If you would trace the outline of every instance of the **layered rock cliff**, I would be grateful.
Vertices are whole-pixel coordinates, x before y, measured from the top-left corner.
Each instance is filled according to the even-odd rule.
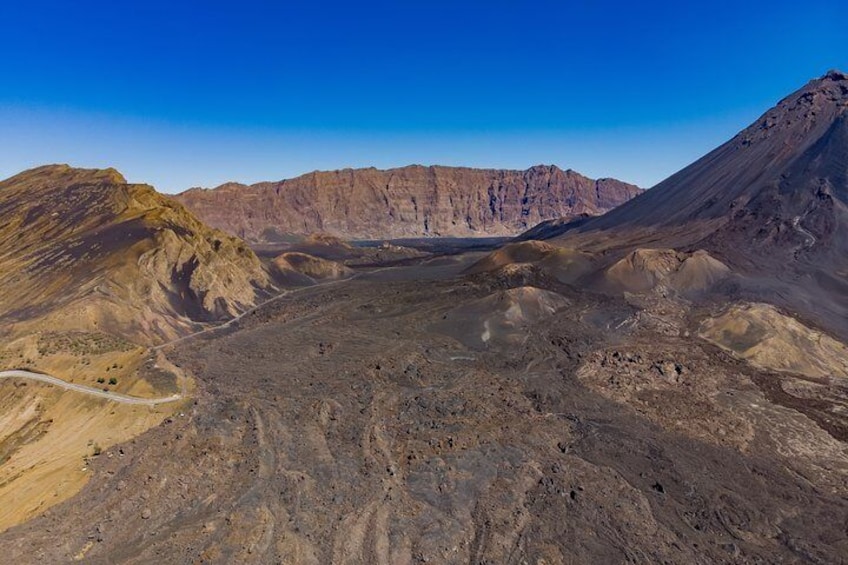
[[[214,189],[192,189],[174,197],[208,224],[253,242],[272,241],[291,234],[302,235],[321,232],[352,239],[385,239],[406,237],[514,235],[547,219],[601,214],[632,198],[642,191],[636,186],[612,179],[590,179],[570,170],[564,171],[554,166],[536,166],[524,171],[443,167],[410,166],[391,170],[357,169],[311,173],[294,179],[248,186],[231,182]]]

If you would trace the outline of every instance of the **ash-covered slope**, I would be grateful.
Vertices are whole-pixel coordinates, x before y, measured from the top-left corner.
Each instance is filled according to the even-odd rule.
[[[232,183],[213,189],[192,189],[175,197],[208,224],[251,241],[271,241],[287,234],[303,235],[321,232],[352,239],[387,239],[404,237],[513,235],[546,219],[585,214],[596,215],[606,212],[641,192],[638,187],[613,179],[592,180],[570,170],[564,171],[554,166],[536,166],[525,171],[440,167],[409,166],[390,170],[358,169],[311,173],[294,179],[248,186]]]
[[[779,304],[811,313],[841,335],[848,336],[848,326],[844,321],[848,315],[848,74],[832,71],[790,95],[732,139],[639,197],[601,217],[577,223],[553,222],[534,229],[531,236],[541,239],[556,239],[560,244],[585,250],[616,250],[623,254],[636,247],[667,247],[690,251],[702,248],[740,273],[756,279],[760,288]]]
[[[228,317],[255,303],[259,290],[269,286],[269,279],[257,257],[243,242],[202,224],[181,205],[158,194],[151,186],[130,184],[115,170],[82,170],[62,165],[41,167],[0,182],[0,312],[6,330],[100,330],[143,342],[153,342],[179,334],[197,322]]]
[[[843,225],[848,201],[848,142],[848,75],[832,70],[781,101],[754,123],[729,141],[632,201],[600,217],[580,224],[575,231],[581,233],[628,229],[632,231],[652,230],[662,235],[664,230],[672,230],[684,240],[695,241],[721,231],[745,231],[743,224],[756,225],[755,234],[746,233],[743,239],[750,244],[749,235],[754,235],[754,243],[779,240],[789,245],[805,245],[812,248],[812,238],[803,232],[809,231],[821,248],[827,245],[835,235],[837,225]]]

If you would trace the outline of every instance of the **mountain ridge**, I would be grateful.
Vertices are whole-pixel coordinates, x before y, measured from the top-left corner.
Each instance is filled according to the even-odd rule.
[[[64,165],[49,165],[27,170],[0,182],[0,284],[5,292],[0,301],[0,312],[11,326],[31,327],[40,324],[52,324],[66,329],[83,330],[107,327],[122,337],[148,343],[174,337],[198,323],[226,318],[254,304],[257,297],[272,284],[260,261],[244,243],[204,225],[179,204],[159,194],[149,185],[128,183],[116,169],[79,169]]]
[[[525,170],[410,165],[405,167],[384,170],[373,168],[314,171],[293,179],[247,185],[229,182],[212,189],[193,188],[174,196],[208,224],[253,242],[271,241],[286,235],[306,235],[319,232],[350,239],[389,239],[405,237],[515,235],[545,219],[585,214],[598,215],[643,192],[638,187],[612,178],[590,179],[570,169],[564,170],[552,165],[538,165]]]

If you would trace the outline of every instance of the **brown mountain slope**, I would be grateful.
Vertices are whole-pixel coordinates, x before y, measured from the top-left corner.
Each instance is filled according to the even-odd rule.
[[[162,196],[146,185],[128,184],[116,170],[84,170],[63,166],[50,166],[29,170],[0,183],[0,311],[6,331],[22,332],[49,326],[51,330],[104,331],[143,343],[155,342],[182,332],[197,322],[226,318],[255,303],[258,290],[269,286],[269,280],[257,257],[241,241],[205,226],[182,206]]]
[[[746,289],[780,305],[810,313],[843,336],[848,336],[848,213],[848,74],[832,71],[790,95],[731,140],[632,201],[603,216],[582,222],[553,222],[532,231],[533,238],[552,239],[565,246],[592,251],[605,251],[615,259],[637,247],[667,247],[690,251],[702,249],[752,280]]]
[[[182,206],[161,196],[148,186],[128,184],[116,170],[78,170],[65,166],[48,166],[24,172],[0,184],[0,371],[22,368],[52,375],[78,388],[68,390],[27,380],[3,378],[0,407],[0,531],[74,496],[88,482],[90,461],[114,444],[126,442],[186,408],[194,385],[189,377],[148,346],[189,331],[199,322],[227,317],[254,303],[260,291],[270,283],[257,257],[239,240],[204,226]],[[151,405],[135,405],[95,396],[91,390],[128,395]]]
[[[553,166],[536,166],[525,171],[438,167],[409,166],[391,170],[357,169],[311,173],[294,179],[248,186],[232,183],[213,189],[192,189],[175,197],[208,224],[251,241],[271,241],[283,235],[322,232],[353,239],[383,239],[418,236],[460,236],[513,235],[546,219],[585,214],[597,215],[613,208],[641,192],[636,186],[611,179],[592,180],[570,170],[563,171]]]

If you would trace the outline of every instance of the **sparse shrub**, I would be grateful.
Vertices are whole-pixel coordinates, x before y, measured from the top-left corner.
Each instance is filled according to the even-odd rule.
[[[116,385],[118,381],[117,380],[115,377],[111,377],[109,380],[109,384],[112,385]]]
[[[105,378],[101,377],[98,377],[96,380],[97,383],[102,384],[105,382]]]
[[[38,348],[41,355],[49,355],[61,352],[68,352],[76,356],[97,355],[114,351],[129,351],[135,348],[134,344],[117,337],[98,332],[48,332],[39,336]]]

